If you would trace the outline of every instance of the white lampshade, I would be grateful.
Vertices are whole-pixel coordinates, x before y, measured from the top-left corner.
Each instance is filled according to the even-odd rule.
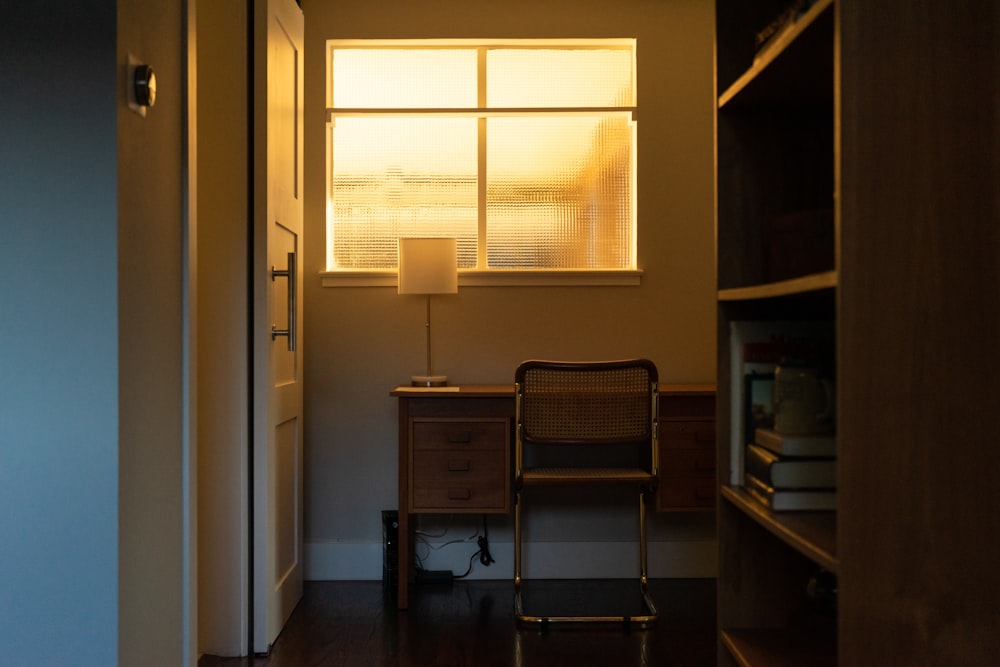
[[[399,238],[399,247],[398,294],[434,294],[457,293],[458,289],[457,268],[457,240],[453,238]]]

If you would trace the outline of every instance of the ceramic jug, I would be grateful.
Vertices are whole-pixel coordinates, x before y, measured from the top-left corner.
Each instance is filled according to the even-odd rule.
[[[825,434],[833,432],[835,425],[835,399],[834,384],[816,367],[805,363],[785,360],[775,369],[774,394],[774,429],[781,434]]]

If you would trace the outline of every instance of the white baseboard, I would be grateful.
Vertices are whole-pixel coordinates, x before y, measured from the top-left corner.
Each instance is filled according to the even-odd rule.
[[[627,578],[638,575],[638,552],[636,542],[536,542],[523,544],[523,577],[528,578]],[[314,541],[305,543],[305,579],[310,580],[382,580],[382,543],[330,541]],[[707,540],[648,542],[649,577],[654,578],[713,578],[716,574],[716,542]],[[424,567],[433,570],[451,570],[456,576],[465,572],[478,546],[473,542],[447,545],[432,549],[418,544],[418,552],[424,560]],[[495,561],[490,567],[482,566],[477,556],[467,579],[511,579],[513,575],[513,542],[491,542],[490,551]]]

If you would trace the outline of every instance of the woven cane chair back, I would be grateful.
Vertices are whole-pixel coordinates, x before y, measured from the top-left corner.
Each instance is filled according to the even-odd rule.
[[[651,438],[652,411],[651,388],[657,381],[656,367],[649,360],[575,363],[534,361],[524,362],[515,375],[521,397],[520,434],[524,441],[539,444],[595,444],[640,443]]]

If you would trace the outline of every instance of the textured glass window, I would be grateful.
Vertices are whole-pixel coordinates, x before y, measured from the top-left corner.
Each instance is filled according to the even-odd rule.
[[[487,53],[487,106],[491,108],[551,107],[634,107],[633,66],[632,49],[490,49]]]
[[[389,271],[397,267],[397,242],[400,237],[431,236],[458,238],[459,268],[486,270],[542,270],[635,269],[635,42],[626,40],[547,44],[529,40],[508,44],[378,42],[365,46],[330,43],[329,165],[327,219],[327,262],[329,270]]]
[[[478,217],[477,122],[476,118],[349,118],[338,119],[332,131],[332,165],[328,233],[334,266],[363,270],[394,269],[397,265],[397,238],[402,237],[440,236],[458,238],[460,267],[475,268]]]
[[[340,108],[404,109],[411,108],[473,108],[477,106],[477,51],[472,49],[336,49],[332,55],[333,107]]]
[[[631,197],[632,134],[630,118],[620,115],[492,118],[488,120],[487,213],[488,268],[591,269],[625,269],[633,267]]]

